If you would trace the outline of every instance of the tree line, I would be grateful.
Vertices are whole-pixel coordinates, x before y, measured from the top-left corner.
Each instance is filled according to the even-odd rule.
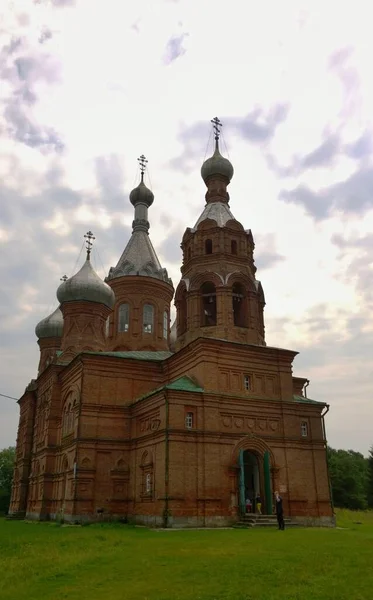
[[[333,501],[335,507],[346,508],[354,510],[365,510],[373,507],[373,445],[366,459],[361,453],[351,450],[338,450],[328,447],[327,454]],[[9,507],[15,455],[15,447],[10,447],[0,451],[0,513],[6,513]]]

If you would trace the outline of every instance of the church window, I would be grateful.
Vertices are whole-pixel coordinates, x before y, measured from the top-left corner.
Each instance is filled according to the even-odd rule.
[[[237,242],[236,240],[232,240],[231,243],[231,252],[233,255],[237,255]]]
[[[128,332],[129,330],[129,305],[126,303],[120,305],[118,315],[118,331],[121,332]]]
[[[185,427],[188,429],[192,429],[193,427],[193,416],[194,416],[192,412],[188,412],[186,413],[185,422]]]
[[[111,316],[107,317],[105,324],[105,336],[108,337],[109,337],[110,318],[110,317]]]
[[[234,325],[240,327],[248,327],[248,321],[247,298],[244,287],[239,283],[235,283],[232,288],[232,301],[233,317]]]
[[[301,436],[304,437],[308,437],[308,423],[306,421],[302,421],[304,422],[301,422]]]
[[[166,339],[168,338],[169,320],[167,311],[164,311],[163,318],[163,338]]]
[[[149,304],[145,304],[143,308],[143,329],[144,333],[149,333],[150,335],[153,331],[154,321],[154,310],[153,306]]]
[[[182,335],[186,332],[187,328],[187,293],[185,289],[181,295],[180,302],[177,311],[177,334],[178,336]]]
[[[152,490],[152,484],[151,477],[151,473],[147,473],[145,479],[145,492],[148,494],[150,494]]]
[[[244,387],[245,391],[251,391],[252,387],[251,386],[251,377],[249,375],[245,375],[244,378]]]
[[[207,239],[205,242],[205,253],[208,254],[212,254],[212,241],[211,239]]]
[[[216,293],[216,289],[214,284],[210,282],[207,282],[202,285],[200,290],[201,294],[202,304],[202,326],[215,326],[217,322],[217,310]]]

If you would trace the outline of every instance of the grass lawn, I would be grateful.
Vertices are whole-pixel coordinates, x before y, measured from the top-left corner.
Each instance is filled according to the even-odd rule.
[[[113,524],[92,525],[88,527],[62,527],[55,524],[0,521],[0,600],[186,600],[371,600],[373,585],[373,513],[351,513],[339,512],[338,525],[348,529],[290,529],[285,531],[252,529],[246,530],[222,530],[156,531]]]

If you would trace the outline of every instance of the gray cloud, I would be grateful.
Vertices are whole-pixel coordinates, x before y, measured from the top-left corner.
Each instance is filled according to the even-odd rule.
[[[344,181],[333,185],[318,192],[313,191],[308,187],[304,185],[300,185],[296,188],[292,190],[283,190],[280,194],[279,199],[285,201],[303,206],[308,214],[317,220],[322,220],[329,217],[334,210],[342,211],[348,214],[361,214],[372,208],[373,204],[373,166],[367,166],[358,170]]]
[[[288,106],[283,104],[275,104],[268,113],[264,113],[262,109],[257,108],[250,112],[245,117],[231,117],[227,116],[221,118],[223,125],[232,130],[238,135],[251,143],[258,144],[266,144],[274,136],[276,129],[286,118],[288,110]],[[200,157],[205,153],[206,145],[209,135],[209,125],[204,121],[200,121],[182,130],[179,135],[179,139],[184,147],[182,154],[171,160],[169,164],[174,168],[185,173],[189,173],[196,168],[197,162],[200,162]]]
[[[341,277],[345,283],[355,288],[358,294],[371,309],[373,308],[373,234],[368,234],[361,237],[356,237],[346,238],[340,235],[332,235],[332,242],[339,248],[340,252],[339,258],[348,265],[344,273]]]
[[[51,127],[38,123],[33,114],[33,109],[38,99],[36,91],[37,85],[41,82],[51,86],[59,81],[59,66],[51,55],[44,52],[38,52],[27,47],[27,42],[22,38],[14,38],[0,50],[0,77],[11,85],[11,92],[7,95],[3,95],[1,102],[4,132],[11,138],[30,147],[38,149],[43,152],[62,152],[64,145],[60,135]]]
[[[372,337],[368,327],[370,320],[362,315],[357,317],[342,311],[332,318],[343,317],[347,319],[346,334],[339,337],[335,330],[335,324],[331,318],[328,306],[324,304],[313,307],[298,323],[295,319],[270,319],[266,324],[266,339],[268,344],[282,347],[286,327],[290,326],[294,331],[306,325],[308,330],[308,342],[295,339],[289,345],[300,352],[294,363],[294,375],[308,377],[312,383],[307,391],[310,398],[330,403],[330,412],[326,419],[327,435],[330,444],[335,447],[352,447],[366,454],[372,441],[371,421],[372,417],[371,398],[371,373],[373,365],[371,357]]]
[[[168,65],[175,61],[178,58],[186,53],[186,49],[183,44],[188,34],[184,33],[178,36],[175,36],[169,39],[166,45],[163,61],[166,65]]]

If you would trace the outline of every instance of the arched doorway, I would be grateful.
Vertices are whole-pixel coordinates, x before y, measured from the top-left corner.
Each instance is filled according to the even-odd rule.
[[[270,471],[270,459],[268,450],[262,456],[256,452],[241,449],[239,452],[238,462],[239,466],[239,508],[241,516],[246,513],[246,506],[247,500],[251,500],[252,509],[254,512],[256,507],[255,498],[259,493],[262,504],[262,512],[265,514],[272,514],[272,495]]]

